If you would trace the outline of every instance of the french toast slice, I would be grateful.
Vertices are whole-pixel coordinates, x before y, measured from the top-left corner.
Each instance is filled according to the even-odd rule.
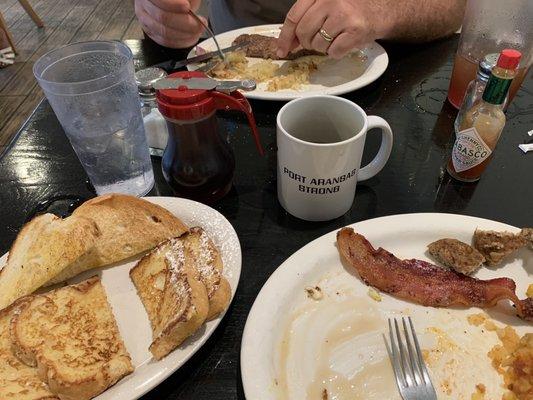
[[[203,283],[196,278],[197,274],[192,263],[192,258],[187,255],[183,241],[178,238],[173,238],[160,244],[153,250],[142,258],[130,271],[130,275],[148,315],[152,328],[153,340],[149,348],[155,359],[161,359],[177,347],[186,339],[198,330],[205,321],[208,314],[209,306],[207,291]]]
[[[63,400],[80,400],[91,399],[133,371],[131,360],[122,340],[103,287],[98,277],[93,277],[78,284],[64,287],[39,295],[30,296],[29,300],[21,305],[14,314],[10,324],[10,336],[13,353],[26,365],[36,367],[41,380],[46,383],[50,391]]]
[[[23,226],[10,250],[7,262],[0,272],[0,309],[6,307],[18,298],[32,293],[53,277],[90,250],[99,236],[99,232],[95,223],[89,219],[83,217],[73,216],[63,219],[48,213],[36,217]]]
[[[90,251],[48,282],[49,285],[61,282],[90,269],[107,265],[127,259],[151,249],[164,240],[180,235],[188,229],[181,221],[166,209],[150,202],[133,196],[118,194],[108,194],[91,199],[84,203],[73,212],[73,216],[83,217],[94,221],[101,233],[98,240]]]
[[[28,366],[20,361],[11,350],[11,343],[9,330],[11,318],[19,305],[31,299],[25,298],[16,302],[12,305],[0,311],[0,399],[7,400],[58,400],[58,398],[49,390],[47,386],[39,377],[36,368]]]
[[[209,311],[207,316],[207,320],[213,319],[226,309],[231,299],[231,288],[226,278],[222,275],[223,267],[222,259],[218,250],[205,231],[200,227],[193,227],[180,238],[183,242],[187,250],[186,254],[194,260],[193,264],[197,273],[196,277],[205,285],[207,292],[209,303]]]

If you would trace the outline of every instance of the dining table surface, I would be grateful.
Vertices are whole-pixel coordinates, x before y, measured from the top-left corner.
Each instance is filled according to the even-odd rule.
[[[533,130],[533,78],[527,77],[507,112],[507,122],[493,158],[479,182],[461,183],[449,178],[445,168],[455,136],[453,125],[457,111],[445,101],[458,40],[456,36],[423,45],[383,44],[389,55],[389,65],[384,74],[372,84],[344,96],[358,104],[370,115],[379,115],[390,123],[394,136],[393,150],[387,164],[377,176],[358,184],[353,206],[344,216],[327,222],[307,222],[291,216],[278,204],[276,184],[276,115],[284,103],[272,101],[250,101],[266,153],[259,157],[245,117],[235,112],[221,112],[218,117],[224,133],[235,152],[236,166],[233,187],[227,196],[211,206],[223,214],[235,228],[241,244],[243,260],[240,282],[234,299],[220,325],[201,349],[177,371],[141,399],[148,400],[179,399],[244,399],[240,367],[241,338],[249,311],[262,286],[277,267],[299,248],[326,233],[356,222],[388,215],[410,213],[455,213],[497,220],[517,227],[533,226],[533,152],[524,154],[517,145],[533,141],[527,132]],[[37,214],[47,211],[66,216],[81,202],[96,195],[49,103],[43,99],[0,157],[0,251],[7,252],[23,224]],[[146,39],[124,41],[132,49],[136,70],[173,58],[184,58],[187,50],[168,50]],[[162,175],[160,159],[152,157],[156,183],[149,196],[173,196]],[[371,160],[379,147],[380,135],[368,134],[362,164]]]

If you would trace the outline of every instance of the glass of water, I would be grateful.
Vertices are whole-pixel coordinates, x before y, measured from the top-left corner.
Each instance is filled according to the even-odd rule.
[[[134,75],[133,57],[129,48],[121,42],[109,41],[91,41],[71,44],[46,53],[34,65],[33,72],[44,92],[80,161],[88,175],[98,194],[114,192],[142,196],[150,191],[154,183],[154,176],[142,119],[138,91]]]

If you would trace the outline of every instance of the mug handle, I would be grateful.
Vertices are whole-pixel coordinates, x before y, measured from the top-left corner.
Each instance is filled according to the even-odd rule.
[[[374,176],[382,170],[388,160],[392,150],[393,140],[393,136],[392,131],[388,123],[383,118],[376,116],[368,116],[368,130],[375,128],[380,128],[382,135],[382,140],[380,148],[374,159],[367,165],[359,170],[357,174],[357,180],[362,181],[366,180]]]

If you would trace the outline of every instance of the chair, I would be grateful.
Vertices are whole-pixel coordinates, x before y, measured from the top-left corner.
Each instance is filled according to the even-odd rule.
[[[36,26],[40,28],[44,26],[43,22],[38,15],[33,9],[28,0],[17,0],[21,5],[34,22]],[[16,50],[13,38],[9,30],[6,22],[2,15],[0,11],[0,29],[5,30],[7,38],[10,45],[14,52],[16,53]]]

